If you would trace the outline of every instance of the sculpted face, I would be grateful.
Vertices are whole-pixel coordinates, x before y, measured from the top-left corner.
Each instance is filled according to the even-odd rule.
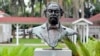
[[[58,24],[59,20],[60,16],[61,18],[61,13],[60,9],[61,9],[58,4],[49,4],[47,8],[46,15],[50,24],[53,25],[54,25]]]

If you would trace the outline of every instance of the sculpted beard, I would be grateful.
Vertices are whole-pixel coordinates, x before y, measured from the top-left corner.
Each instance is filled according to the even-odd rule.
[[[56,17],[50,17],[49,19],[49,23],[52,25],[54,25],[58,24],[58,18]]]

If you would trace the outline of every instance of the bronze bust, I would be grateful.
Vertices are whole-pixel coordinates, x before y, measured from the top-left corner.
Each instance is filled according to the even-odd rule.
[[[39,26],[33,28],[33,34],[35,34],[40,38],[45,41],[48,45],[54,49],[54,47],[56,47],[58,43],[58,40],[62,39],[64,36],[68,36],[76,34],[77,32],[70,28],[66,27],[61,24],[59,20],[63,14],[63,11],[59,4],[55,3],[56,2],[53,2],[49,3],[44,11],[46,18],[48,19],[47,22]]]

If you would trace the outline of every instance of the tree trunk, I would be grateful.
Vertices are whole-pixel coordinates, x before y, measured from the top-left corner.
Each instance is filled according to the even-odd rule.
[[[40,0],[40,16],[41,18],[42,10],[42,0]]]
[[[62,1],[64,0],[47,0],[47,3],[52,2],[50,1],[56,2],[62,6]]]
[[[17,0],[11,0],[11,2],[10,6],[11,10],[10,11],[12,12],[13,16],[17,16],[18,9],[16,4]]]
[[[18,0],[19,5],[18,3],[19,7],[21,7],[22,16],[24,16],[25,12],[25,7],[24,0]]]
[[[82,13],[81,15],[83,19],[84,17],[84,0],[80,0],[81,2],[80,1]]]
[[[66,1],[63,1],[62,5],[63,3],[62,7],[63,5],[64,14],[63,14],[65,18],[69,17],[70,13],[71,13],[70,10],[71,10],[69,4],[68,5]]]
[[[62,5],[63,1],[64,0],[58,0],[58,2],[63,9],[63,5],[62,7],[63,3]]]
[[[72,0],[73,6],[73,18],[74,18],[78,19],[79,17],[79,7],[78,0]]]
[[[50,0],[46,0],[47,4],[46,2],[47,5],[49,1],[50,3]]]
[[[23,38],[26,38],[25,29],[23,29]]]
[[[31,5],[30,5],[32,9],[31,16],[34,16],[34,6],[35,0],[31,0]]]

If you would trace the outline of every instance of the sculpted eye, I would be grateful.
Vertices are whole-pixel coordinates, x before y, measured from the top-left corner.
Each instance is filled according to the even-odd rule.
[[[49,14],[50,13],[54,13],[52,12],[56,13],[59,13],[61,11],[57,10],[48,9]]]
[[[58,10],[53,11],[56,13],[57,13],[61,12]]]
[[[50,9],[47,11],[51,13],[54,11]]]

